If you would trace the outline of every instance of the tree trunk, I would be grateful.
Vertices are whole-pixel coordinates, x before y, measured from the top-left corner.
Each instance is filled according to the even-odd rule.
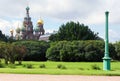
[[[19,57],[18,64],[21,65],[22,64],[22,60],[24,59],[20,58]]]
[[[8,61],[9,60],[5,59],[5,64],[8,65]]]
[[[21,65],[22,63],[21,59],[20,61],[19,59],[18,64]]]

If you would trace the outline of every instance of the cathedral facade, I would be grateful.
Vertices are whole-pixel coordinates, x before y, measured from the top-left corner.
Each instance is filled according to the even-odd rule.
[[[44,24],[42,19],[41,19],[37,21],[37,25],[34,29],[33,26],[33,24],[31,20],[31,16],[30,18],[29,13],[30,8],[28,7],[26,7],[26,17],[24,17],[24,22],[23,20],[22,26],[20,29],[19,26],[16,30],[16,32],[15,39],[18,40],[39,40],[41,35],[44,35],[45,31],[43,27]]]

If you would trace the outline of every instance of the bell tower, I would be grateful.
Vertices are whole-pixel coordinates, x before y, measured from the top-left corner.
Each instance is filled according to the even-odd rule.
[[[41,38],[39,37],[45,34],[44,26],[43,28],[44,23],[42,19],[39,19],[37,22],[36,28],[35,26],[33,30],[33,24],[31,20],[30,13],[30,7],[27,5],[26,9],[25,7],[26,13],[26,14],[23,21],[22,25],[19,29],[19,26],[16,30],[16,36],[15,36],[17,41],[18,40],[20,39],[21,40],[38,40]]]
[[[29,15],[29,11],[30,9],[28,5],[26,8],[26,17],[24,17],[23,26],[23,27],[25,30],[26,31],[22,31],[22,34],[23,38],[21,39],[34,39],[33,32],[33,25],[31,19],[31,17]]]

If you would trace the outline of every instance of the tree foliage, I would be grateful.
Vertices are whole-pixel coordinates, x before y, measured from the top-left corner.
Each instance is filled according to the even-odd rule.
[[[27,53],[24,58],[25,61],[46,61],[47,60],[46,55],[46,51],[49,46],[49,43],[44,41],[18,41],[13,43],[17,45],[22,45],[26,46],[27,50]]]
[[[1,30],[0,31],[0,41],[4,41],[7,42],[7,37],[3,34]]]
[[[4,58],[5,62],[5,64],[11,63],[9,64],[14,64],[17,58],[21,58],[19,59],[18,60],[20,65],[24,54],[26,54],[26,47],[22,46],[20,47],[19,45],[19,47],[16,45],[9,43],[1,42],[0,45],[0,49],[1,53],[0,51],[0,57],[3,58]],[[24,51],[24,52],[23,53],[23,51]]]
[[[19,64],[22,64],[22,60],[29,61],[45,61],[47,60],[46,55],[46,51],[49,46],[49,43],[44,41],[15,41],[17,42],[8,43],[4,42],[0,42],[0,57],[4,59],[5,60],[5,64],[9,64],[7,63],[14,64],[16,60],[17,61],[18,61]]]
[[[104,41],[71,41],[73,42],[69,41],[58,41],[60,42],[56,42],[52,43],[50,47],[47,51],[46,56],[49,59],[47,60],[58,61],[102,61],[102,59],[104,56]],[[115,59],[116,55],[115,49],[113,45],[111,44],[109,44],[110,50],[109,48],[110,54],[110,56],[113,58],[111,59]]]
[[[49,39],[52,41],[56,41],[65,40],[69,41],[74,40],[100,40],[101,39],[98,35],[98,33],[93,33],[95,32],[91,31],[92,30],[88,28],[90,27],[83,25],[85,24],[80,24],[78,21],[77,23],[70,21],[72,22],[68,22],[65,24],[61,25],[58,31],[58,33],[51,35]]]
[[[120,41],[118,42],[117,42],[114,44],[117,56],[116,55],[117,60],[120,60]]]
[[[23,60],[23,59],[27,53],[27,49],[26,46],[22,45],[15,45],[13,42],[13,44],[15,47],[15,52],[17,56],[15,59],[16,60],[18,60],[19,65],[21,65]]]

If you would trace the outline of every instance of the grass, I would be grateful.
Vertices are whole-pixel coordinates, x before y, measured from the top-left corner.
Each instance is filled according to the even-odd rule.
[[[111,71],[103,71],[102,68],[102,62],[35,62],[30,61],[26,62],[22,62],[24,63],[21,65],[17,65],[17,63],[14,67],[16,68],[12,68],[8,66],[6,66],[2,68],[0,68],[0,73],[7,73],[22,74],[47,74],[60,75],[64,75],[62,74],[67,75],[103,75],[116,76],[120,76],[120,62],[112,62],[111,65]],[[65,67],[67,69],[60,69],[59,70],[58,65],[61,65]],[[32,68],[30,68],[24,67],[27,65],[32,65]],[[40,65],[44,65],[46,67],[44,68],[40,68]],[[96,67],[100,69],[94,69],[93,67],[97,68]]]

